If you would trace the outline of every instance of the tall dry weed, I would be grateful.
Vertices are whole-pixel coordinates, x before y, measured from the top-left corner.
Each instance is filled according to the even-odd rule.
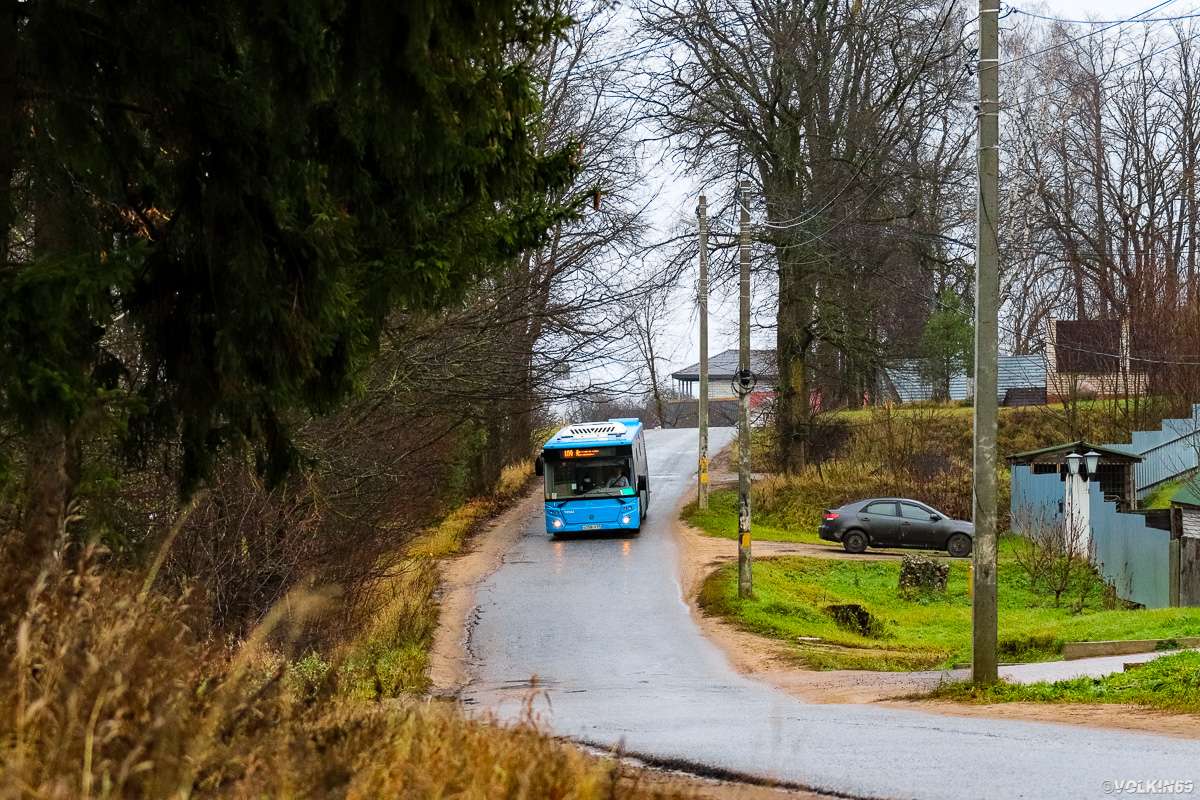
[[[514,725],[465,718],[455,706],[411,700],[382,703],[337,702],[336,670],[327,670],[330,684],[296,695],[285,664],[264,647],[277,631],[315,611],[325,599],[315,594],[296,595],[276,606],[243,646],[234,650],[197,640],[189,623],[203,611],[143,590],[144,575],[103,575],[88,556],[40,592],[20,623],[18,637],[6,647],[0,689],[0,798],[259,798],[264,797],[531,798],[634,799],[663,796],[641,786],[612,761],[591,758],[541,732],[530,715]]]

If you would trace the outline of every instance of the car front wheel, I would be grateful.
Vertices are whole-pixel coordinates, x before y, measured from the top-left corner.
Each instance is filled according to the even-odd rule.
[[[846,552],[853,554],[858,554],[862,553],[867,549],[868,541],[864,532],[857,530],[851,530],[844,535],[842,543]]]
[[[946,548],[949,556],[956,558],[964,558],[970,555],[972,547],[972,543],[970,538],[964,534],[959,533],[951,536],[947,542]]]

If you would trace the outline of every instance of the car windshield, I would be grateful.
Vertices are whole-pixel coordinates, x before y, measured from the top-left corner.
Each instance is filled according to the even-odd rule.
[[[584,459],[567,462],[546,462],[546,499],[553,500],[589,499],[603,497],[616,497],[635,494],[636,490],[632,484],[629,458],[610,457]]]

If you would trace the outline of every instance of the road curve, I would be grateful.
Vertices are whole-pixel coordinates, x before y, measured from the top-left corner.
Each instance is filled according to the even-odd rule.
[[[1110,796],[1115,785],[1104,782],[1190,780],[1200,796],[1200,744],[1193,741],[1060,725],[951,717],[867,706],[811,705],[737,674],[692,621],[682,594],[669,518],[682,494],[694,490],[696,431],[658,430],[647,432],[653,498],[649,516],[639,536],[558,541],[546,534],[540,516],[526,520],[520,540],[477,592],[479,607],[469,640],[472,682],[462,695],[469,708],[491,710],[503,718],[516,716],[530,695],[530,676],[537,675],[536,712],[558,733],[609,747],[622,741],[627,752],[706,765],[854,797],[965,800],[969,798],[1094,798]],[[714,452],[731,439],[731,429],[717,429],[712,436]]]

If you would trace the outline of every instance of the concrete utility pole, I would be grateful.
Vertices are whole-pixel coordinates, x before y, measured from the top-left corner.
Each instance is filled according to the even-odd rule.
[[[749,598],[752,593],[750,474],[750,416],[749,411],[750,391],[739,391],[739,477],[738,528],[738,580],[739,598]],[[748,375],[751,369],[749,328],[750,308],[750,232],[748,203],[750,183],[747,179],[740,182],[739,200],[741,205],[740,228],[740,278],[739,371],[744,375]]]
[[[979,0],[980,23],[978,135],[979,139],[978,164],[979,181],[975,327],[975,403],[974,412],[973,517],[975,533],[973,547],[972,678],[977,684],[997,681],[998,595],[997,572],[998,547],[997,530],[997,482],[998,274],[998,30],[999,0]]]
[[[707,239],[706,214],[706,196],[700,195],[697,210],[700,242],[699,265],[700,364],[699,373],[698,425],[699,431],[698,498],[698,507],[705,510],[709,507],[708,486],[709,470],[708,437],[708,314],[707,310],[708,292]]]

